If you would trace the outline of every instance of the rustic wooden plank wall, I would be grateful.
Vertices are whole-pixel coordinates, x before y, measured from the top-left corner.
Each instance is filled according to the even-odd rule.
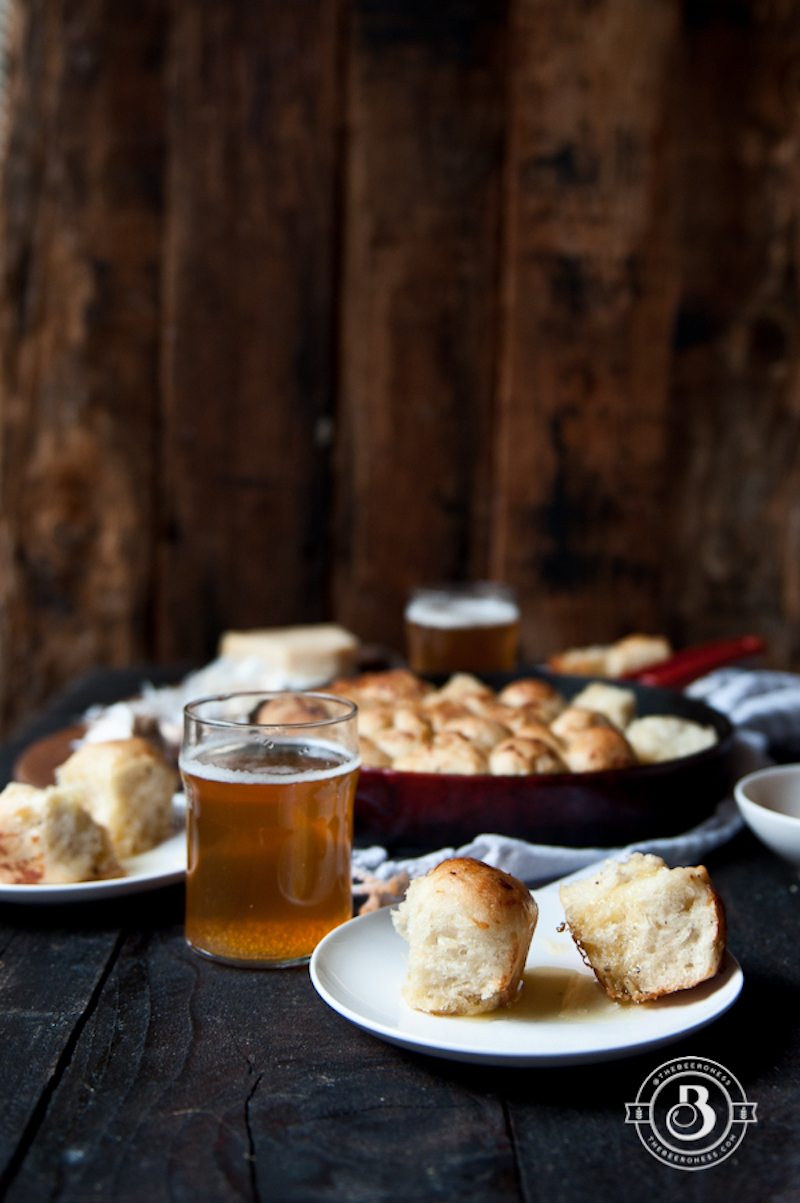
[[[125,0],[17,0],[0,223],[0,721],[11,724],[84,666],[141,659],[207,658],[222,628],[338,618],[370,640],[398,644],[403,595],[414,581],[435,576],[501,575],[520,589],[530,657],[567,643],[612,637],[635,627],[665,630],[680,642],[756,628],[770,636],[772,662],[800,669],[800,356],[797,257],[800,144],[800,5],[794,0],[337,0]]]

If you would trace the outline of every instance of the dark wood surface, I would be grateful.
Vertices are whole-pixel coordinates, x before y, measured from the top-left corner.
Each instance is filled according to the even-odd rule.
[[[800,1189],[800,967],[796,952],[800,896],[796,874],[743,835],[708,861],[728,908],[731,948],[743,964],[746,986],[734,1009],[709,1028],[656,1052],[605,1064],[549,1070],[508,1070],[456,1064],[398,1050],[357,1030],[318,1000],[305,969],[270,972],[237,971],[205,962],[186,949],[182,932],[182,891],[179,886],[105,904],[51,907],[0,906],[0,1072],[4,1104],[0,1126],[0,1195],[15,1203],[160,1200],[216,1203],[235,1199],[282,1203],[462,1200],[466,1203],[616,1202],[622,1197],[789,1203]],[[674,1055],[716,1059],[738,1077],[759,1115],[734,1157],[716,1167],[689,1175],[662,1165],[644,1151],[623,1113],[649,1071]],[[23,744],[74,717],[91,701],[109,701],[137,687],[142,673],[96,673],[74,686],[1,752],[0,770],[5,778]]]
[[[0,205],[0,728],[4,733],[89,665],[210,658],[224,628],[337,619],[367,640],[399,647],[406,588],[430,577],[501,576],[520,590],[526,659],[639,629],[662,630],[679,645],[756,628],[769,637],[771,663],[800,669],[800,464],[798,226],[800,7],[797,0],[420,0],[14,0]]]

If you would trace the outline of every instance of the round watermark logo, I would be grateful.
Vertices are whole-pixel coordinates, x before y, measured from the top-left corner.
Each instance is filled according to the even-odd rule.
[[[756,1104],[748,1102],[739,1081],[723,1066],[707,1058],[689,1057],[665,1062],[644,1080],[634,1103],[626,1103],[625,1123],[634,1124],[642,1144],[657,1159],[674,1168],[690,1171],[706,1169],[725,1160],[737,1149],[745,1134],[748,1124],[756,1122]]]

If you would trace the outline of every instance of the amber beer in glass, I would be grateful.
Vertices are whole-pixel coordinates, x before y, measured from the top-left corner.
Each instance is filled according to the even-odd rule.
[[[406,642],[409,665],[417,673],[444,673],[461,671],[484,672],[512,671],[518,664],[520,613],[513,591],[508,586],[493,582],[476,582],[471,584],[421,587],[413,591],[405,611]]]
[[[356,707],[345,699],[310,693],[242,693],[198,700],[186,706],[180,766],[186,792],[188,855],[185,928],[187,941],[194,950],[213,959],[245,967],[280,967],[306,962],[321,937],[352,916],[351,867],[353,805],[359,766]]]

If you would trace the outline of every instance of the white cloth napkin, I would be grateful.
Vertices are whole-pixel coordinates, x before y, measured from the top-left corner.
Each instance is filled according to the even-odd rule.
[[[353,851],[354,879],[372,876],[383,882],[405,872],[411,877],[420,876],[442,860],[456,856],[472,856],[507,871],[532,885],[559,878],[602,860],[622,857],[636,851],[657,853],[670,865],[695,863],[733,837],[743,826],[732,796],[721,801],[714,814],[700,824],[679,836],[648,840],[617,848],[569,847],[534,844],[497,833],[478,834],[472,842],[457,848],[448,847],[414,858],[392,860],[384,848],[376,846]],[[736,778],[772,762],[769,746],[796,747],[800,755],[800,676],[765,670],[724,669],[711,674],[694,683],[685,692],[727,715],[736,729],[733,752]]]

